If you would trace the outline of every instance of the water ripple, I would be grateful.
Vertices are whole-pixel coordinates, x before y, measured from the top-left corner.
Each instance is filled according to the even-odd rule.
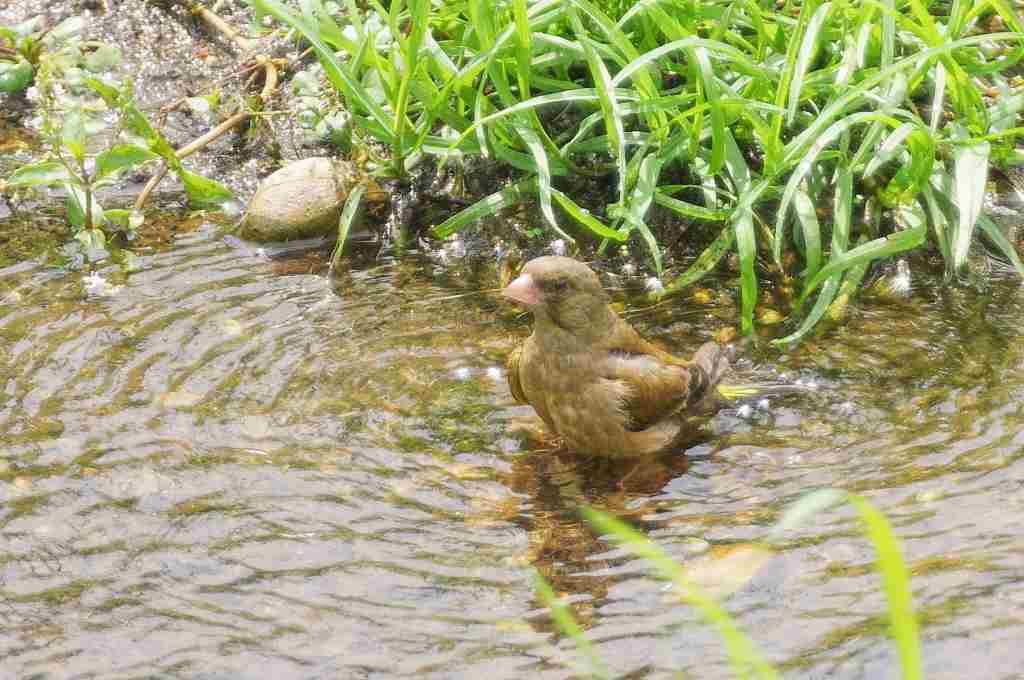
[[[618,675],[731,677],[718,638],[693,611],[676,603],[642,563],[591,532],[576,512],[585,503],[622,515],[698,574],[737,579],[726,605],[774,661],[794,676],[880,677],[897,663],[878,616],[885,606],[870,550],[852,513],[837,509],[792,532],[762,567],[746,573],[751,546],[764,539],[786,506],[814,488],[843,487],[866,495],[888,513],[903,539],[924,628],[929,678],[967,678],[979,666],[1009,677],[1024,661],[1017,641],[1024,632],[1024,506],[1024,353],[1019,323],[1024,307],[1014,283],[980,292],[928,293],[925,285],[900,305],[866,304],[848,325],[749,367],[751,376],[797,375],[823,386],[814,395],[781,399],[747,417],[729,408],[712,423],[715,434],[689,454],[638,466],[532,452],[509,434],[511,421],[529,411],[511,404],[500,366],[525,329],[524,318],[474,288],[494,287],[486,272],[442,272],[416,260],[348,261],[334,281],[308,274],[278,275],[274,264],[195,236],[144,260],[146,268],[125,278],[112,268],[101,273],[121,288],[105,296],[85,295],[80,274],[61,275],[31,262],[0,270],[0,593],[0,649],[11,672],[59,677],[263,677],[568,678],[575,672],[572,643],[558,636],[531,588],[535,570],[567,597],[601,655]],[[685,354],[720,323],[711,309],[695,327],[693,310],[664,306],[633,318],[644,329]]]

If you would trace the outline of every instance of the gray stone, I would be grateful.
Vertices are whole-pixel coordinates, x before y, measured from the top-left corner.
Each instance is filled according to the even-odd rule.
[[[279,242],[328,235],[337,229],[339,217],[350,190],[359,182],[370,182],[351,163],[320,157],[313,157],[294,162],[278,170],[266,178],[252,200],[248,210],[238,228],[238,235],[245,240],[260,242]],[[368,191],[367,198],[371,198],[375,191]]]

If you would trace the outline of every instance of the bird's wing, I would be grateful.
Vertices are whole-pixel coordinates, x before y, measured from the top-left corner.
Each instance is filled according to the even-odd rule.
[[[523,347],[519,346],[510,353],[506,362],[507,381],[511,392],[515,400],[520,403],[529,403],[522,388],[520,374],[520,365]]]
[[[617,325],[604,362],[603,372],[606,377],[623,382],[629,388],[623,408],[631,429],[643,429],[669,416],[694,410],[712,396],[713,389],[728,363],[724,358],[720,347],[714,343],[708,343],[699,350],[692,361],[683,361],[641,338],[625,321]]]

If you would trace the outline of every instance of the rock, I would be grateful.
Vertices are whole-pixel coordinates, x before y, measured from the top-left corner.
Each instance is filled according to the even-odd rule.
[[[328,235],[337,229],[339,217],[350,190],[358,183],[368,184],[365,200],[381,200],[384,192],[349,163],[322,157],[313,157],[294,162],[278,170],[265,179],[253,199],[238,229],[238,235],[245,240],[260,242],[279,242]]]

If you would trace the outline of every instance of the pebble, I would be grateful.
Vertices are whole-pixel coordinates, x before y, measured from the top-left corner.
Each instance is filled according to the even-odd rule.
[[[243,326],[237,319],[226,319],[221,322],[221,329],[224,334],[230,337],[235,337],[240,336],[243,332]]]
[[[115,295],[121,288],[121,286],[116,286],[109,283],[103,276],[96,272],[91,273],[83,277],[83,284],[85,288],[86,295],[92,297],[109,297]]]
[[[169,408],[179,408],[192,406],[202,401],[203,395],[184,390],[179,390],[175,391],[171,391],[161,394],[158,398],[159,403],[163,406]]]
[[[705,539],[694,537],[687,537],[682,543],[683,551],[688,555],[697,555],[705,553],[710,550],[711,544]]]

